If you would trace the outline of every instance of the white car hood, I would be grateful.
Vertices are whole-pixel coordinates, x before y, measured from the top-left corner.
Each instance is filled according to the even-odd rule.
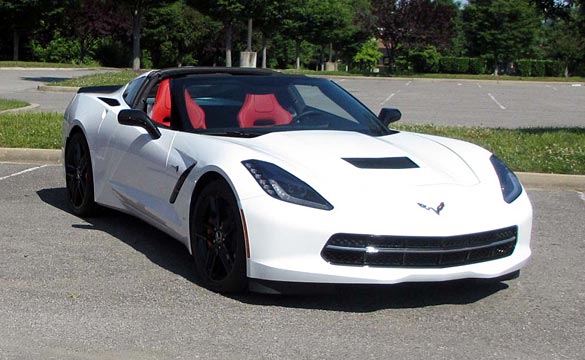
[[[450,149],[434,140],[410,133],[399,133],[382,137],[374,137],[355,132],[333,131],[296,131],[298,132],[274,133],[256,138],[246,144],[250,148],[275,158],[284,163],[279,165],[302,179],[313,179],[317,178],[328,179],[330,184],[333,176],[336,183],[355,182],[367,182],[373,185],[394,186],[392,185],[412,186],[447,184],[470,186],[477,184],[479,180],[473,171],[461,157]],[[419,167],[411,168],[390,168],[386,165],[376,169],[360,168],[344,159],[381,159],[383,158],[409,158]]]

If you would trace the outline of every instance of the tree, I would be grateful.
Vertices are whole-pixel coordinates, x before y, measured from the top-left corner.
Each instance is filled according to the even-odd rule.
[[[240,18],[245,5],[242,1],[232,0],[187,0],[187,4],[207,15],[222,22],[224,26],[225,34],[225,47],[226,67],[232,67],[232,58],[231,54],[232,50],[233,24]]]
[[[145,27],[143,36],[144,44],[151,51],[153,63],[158,67],[163,67],[189,65],[198,65],[198,56],[205,47],[214,34],[220,30],[221,24],[202,14],[196,10],[186,5],[181,0],[170,5],[152,10],[145,18]]]
[[[577,8],[572,8],[567,14],[567,16],[548,21],[545,25],[545,49],[548,56],[549,57],[561,60],[564,64],[564,71],[565,77],[568,77],[571,70],[575,68],[580,61],[584,60],[585,46],[585,39],[578,26],[579,16]]]
[[[0,19],[4,25],[12,33],[13,51],[13,60],[18,62],[19,58],[20,42],[22,32],[32,29],[34,22],[38,17],[39,10],[42,8],[42,2],[39,0],[12,0],[8,1],[0,1]]]
[[[141,61],[141,35],[144,17],[146,12],[147,12],[154,7],[158,7],[167,3],[169,1],[161,0],[118,0],[123,9],[130,13],[132,21],[131,33],[132,41],[132,67],[135,71],[140,69]]]
[[[540,21],[534,5],[527,0],[470,0],[468,5],[463,9],[462,13],[469,54],[473,56],[487,55],[492,58],[496,73],[499,64],[506,63],[524,57],[530,57],[535,53],[538,32],[540,28]]]
[[[377,64],[379,60],[382,55],[378,49],[378,45],[376,40],[370,40],[362,44],[362,45],[357,54],[353,58],[353,62],[359,64],[360,70],[366,70],[371,71]]]
[[[450,46],[454,34],[457,11],[456,5],[450,0],[372,0],[373,10],[378,19],[376,36],[382,41],[387,51],[390,62],[390,70],[393,70],[397,50],[402,47],[406,50],[413,48],[423,48],[429,46],[433,46],[439,49],[444,49]]]

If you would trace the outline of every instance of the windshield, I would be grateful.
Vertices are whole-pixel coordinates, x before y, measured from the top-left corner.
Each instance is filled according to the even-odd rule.
[[[173,79],[172,84],[174,96],[178,101],[185,131],[231,136],[255,136],[277,131],[326,130],[354,131],[374,136],[388,135],[390,131],[384,127],[374,114],[344,90],[329,80],[299,76],[211,76],[195,76]]]

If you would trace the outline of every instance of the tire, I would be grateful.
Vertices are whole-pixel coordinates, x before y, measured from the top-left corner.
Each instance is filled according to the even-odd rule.
[[[73,134],[67,145],[65,156],[66,192],[67,201],[69,204],[73,213],[78,216],[85,217],[96,214],[98,207],[94,200],[94,187],[92,165],[89,147],[83,134],[79,132]]]
[[[236,199],[228,184],[223,181],[216,180],[208,184],[201,192],[196,200],[190,226],[191,247],[195,265],[196,272],[202,285],[213,291],[221,293],[238,293],[247,289],[248,281],[246,274],[246,255],[242,222]]]

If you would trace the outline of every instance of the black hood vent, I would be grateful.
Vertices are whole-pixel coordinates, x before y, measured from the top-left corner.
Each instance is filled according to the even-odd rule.
[[[419,166],[408,157],[389,157],[387,158],[344,158],[342,159],[357,167],[363,169],[404,169],[419,168]]]

